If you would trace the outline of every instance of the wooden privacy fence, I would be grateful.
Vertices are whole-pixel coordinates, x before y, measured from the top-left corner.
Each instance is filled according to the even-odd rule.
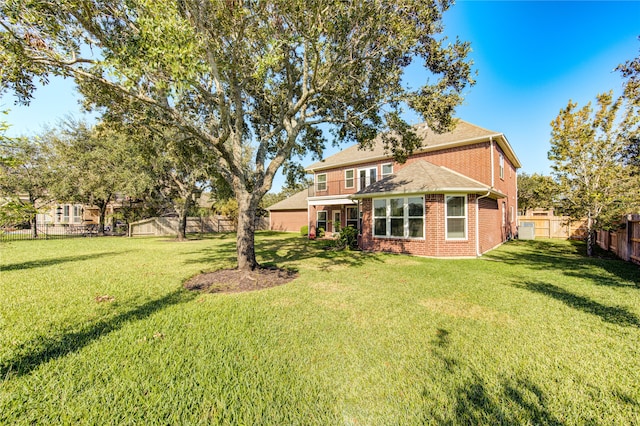
[[[177,235],[178,227],[178,218],[174,217],[154,217],[129,224],[129,236],[162,236]],[[224,216],[212,216],[208,217],[188,217],[186,233],[204,233],[233,232],[236,230],[234,221]],[[257,230],[261,230],[268,229],[268,219],[262,218],[258,218],[255,225]]]
[[[535,238],[552,238],[575,239],[585,239],[587,234],[586,229],[586,220],[572,220],[568,217],[562,216],[519,216],[518,221],[521,227],[523,223],[533,223],[535,227]]]
[[[596,242],[600,248],[612,252],[625,261],[630,261],[640,265],[640,215],[637,214],[633,215],[631,214],[624,217],[620,229],[613,231],[598,231]]]

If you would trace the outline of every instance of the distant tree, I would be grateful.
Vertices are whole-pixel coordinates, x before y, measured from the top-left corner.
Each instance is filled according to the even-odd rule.
[[[611,92],[597,96],[598,109],[594,112],[590,103],[583,108],[577,109],[577,104],[570,101],[551,124],[552,130],[551,146],[548,156],[552,163],[553,174],[559,183],[562,197],[569,213],[575,219],[587,218],[587,253],[591,256],[594,242],[593,235],[595,229],[612,226],[614,222],[620,215],[637,206],[640,199],[640,183],[637,176],[632,176],[631,169],[624,161],[628,141],[622,136],[618,114],[621,107],[621,99],[613,101]]]
[[[116,194],[135,198],[148,190],[152,182],[141,166],[143,162],[142,153],[131,136],[111,127],[99,124],[95,126],[91,126],[84,122],[68,120],[60,128],[44,135],[51,145],[53,153],[49,161],[53,176],[49,189],[56,200],[63,202],[75,202],[88,205],[95,205],[99,210],[99,232],[104,233],[107,208],[110,202],[115,201]]]
[[[0,90],[9,89],[27,103],[34,90],[33,79],[55,74],[75,77],[89,101],[95,95],[111,94],[113,103],[126,103],[134,99],[145,103],[159,115],[171,119],[170,123],[215,150],[219,169],[231,186],[238,208],[237,256],[239,269],[255,269],[254,220],[261,198],[271,189],[274,176],[282,167],[309,153],[320,156],[327,140],[322,131],[329,127],[338,142],[353,141],[367,147],[378,133],[393,130],[398,138],[386,137],[387,147],[400,161],[420,143],[415,131],[402,117],[406,109],[414,110],[437,131],[449,130],[454,124],[452,115],[465,90],[473,81],[468,57],[469,45],[459,41],[449,42],[442,34],[442,16],[452,3],[448,1],[397,0],[391,1],[324,1],[277,0],[267,1],[187,0],[175,1],[121,0],[43,1],[12,0],[0,3],[0,43],[3,63],[0,73]],[[422,64],[423,86],[410,88],[401,81],[405,69],[414,62]],[[248,168],[244,167],[247,152],[253,156]]]
[[[639,56],[617,67],[625,80],[623,97],[627,100],[625,114],[622,126],[623,136],[627,141],[627,147],[625,156],[625,160],[634,168],[634,173],[640,174],[640,54]]]
[[[306,178],[302,178],[302,180],[292,182],[288,180],[278,193],[267,193],[262,201],[261,206],[265,209],[278,202],[290,197],[295,194],[310,187],[313,183],[310,179]]]
[[[176,133],[170,129],[164,129],[148,139],[154,142],[150,152],[145,157],[150,166],[151,175],[156,185],[157,191],[166,201],[170,203],[178,217],[179,224],[177,238],[181,241],[186,240],[187,221],[189,214],[197,208],[197,204],[205,189],[210,187],[210,181],[216,170],[216,162],[212,159],[206,160],[207,155],[211,153],[201,144],[199,140],[188,135]]]
[[[38,237],[37,222],[38,204],[48,199],[48,188],[51,176],[46,157],[46,150],[40,140],[22,137],[16,138],[10,138],[3,136],[0,139],[0,202],[0,218],[1,225],[16,224],[26,222],[30,223],[33,238]]]
[[[554,203],[558,198],[558,186],[551,176],[540,175],[536,173],[529,175],[526,173],[518,174],[518,209],[525,211],[537,208],[550,209],[554,207]]]

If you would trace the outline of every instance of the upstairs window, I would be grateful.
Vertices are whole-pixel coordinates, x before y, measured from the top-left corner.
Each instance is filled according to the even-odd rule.
[[[359,191],[374,183],[377,181],[377,167],[372,167],[374,168],[359,169]]]
[[[320,174],[316,175],[316,190],[319,191],[326,191],[327,189],[327,175],[325,174]]]
[[[383,164],[381,167],[381,177],[383,178],[393,173],[393,163],[386,163],[388,164]]]
[[[500,179],[504,179],[504,156],[501,152],[499,155],[499,175]]]
[[[350,170],[345,170],[345,188],[354,188],[354,179],[355,181],[354,169],[348,169]]]

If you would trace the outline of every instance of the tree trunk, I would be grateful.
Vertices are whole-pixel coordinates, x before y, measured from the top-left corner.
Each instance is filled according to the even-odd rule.
[[[34,213],[31,219],[32,238],[38,238],[37,223],[37,213]]]
[[[237,245],[237,266],[239,270],[248,271],[253,270],[259,266],[256,260],[255,251],[255,235],[254,222],[256,211],[255,203],[252,194],[243,189],[241,190],[236,190],[236,199],[238,203]]]
[[[191,204],[191,200],[192,196],[188,195],[185,199],[184,203],[177,209],[178,217],[179,218],[178,225],[178,230],[177,237],[178,241],[185,241],[187,238],[186,234],[188,214]]]
[[[592,217],[590,211],[587,216],[587,256],[590,257],[593,255],[593,222]]]
[[[105,220],[106,216],[107,202],[102,202],[104,203],[98,204],[100,214],[99,217],[98,234],[102,236],[106,235],[105,234]]]

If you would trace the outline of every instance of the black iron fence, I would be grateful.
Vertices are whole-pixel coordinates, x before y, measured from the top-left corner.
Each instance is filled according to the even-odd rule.
[[[38,224],[35,233],[33,228],[22,229],[8,228],[0,229],[0,241],[32,240],[33,239],[54,239],[84,237],[95,237],[100,235],[98,225],[93,224],[85,225],[57,224]],[[114,231],[108,227],[106,229],[104,235],[127,235],[127,230],[125,226],[118,226]]]

